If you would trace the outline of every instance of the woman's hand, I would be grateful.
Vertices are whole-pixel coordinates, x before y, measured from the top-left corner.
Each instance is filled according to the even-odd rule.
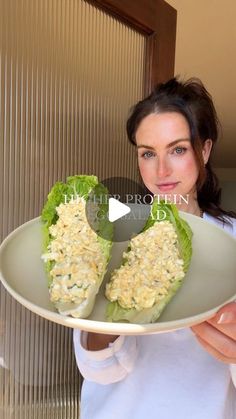
[[[228,304],[221,308],[217,314],[214,317],[207,321],[194,326],[191,328],[201,345],[212,355],[217,359],[226,363],[236,364],[236,303],[233,302]]]

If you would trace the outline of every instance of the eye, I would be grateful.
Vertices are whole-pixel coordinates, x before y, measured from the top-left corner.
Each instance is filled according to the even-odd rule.
[[[141,158],[142,157],[145,159],[149,159],[154,156],[154,153],[150,151],[145,151],[145,152],[141,154]]]
[[[176,147],[173,151],[173,153],[180,155],[185,153],[187,149],[186,147],[181,147],[180,146]]]

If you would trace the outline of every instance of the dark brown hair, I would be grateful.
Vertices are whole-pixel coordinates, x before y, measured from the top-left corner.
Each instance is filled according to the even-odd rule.
[[[227,216],[236,217],[236,212],[223,210],[220,205],[221,201],[221,191],[218,180],[212,169],[210,158],[205,166],[202,156],[202,148],[204,143],[207,139],[211,139],[214,147],[217,141],[220,126],[216,111],[211,97],[200,80],[195,78],[192,78],[184,82],[179,81],[177,78],[173,78],[167,82],[157,85],[150,95],[135,105],[127,122],[127,132],[129,140],[136,145],[136,132],[142,120],[147,116],[153,113],[176,112],[182,114],[187,121],[190,129],[190,136],[191,142],[199,169],[199,176],[197,182],[197,197],[200,208],[215,217],[224,221],[223,215]]]

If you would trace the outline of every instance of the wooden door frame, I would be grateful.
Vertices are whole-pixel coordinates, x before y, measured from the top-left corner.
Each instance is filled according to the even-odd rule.
[[[145,94],[148,94],[157,83],[165,81],[174,76],[176,31],[177,11],[171,6],[163,0],[87,0],[91,3],[127,24],[143,34],[147,37],[145,66],[144,87]]]

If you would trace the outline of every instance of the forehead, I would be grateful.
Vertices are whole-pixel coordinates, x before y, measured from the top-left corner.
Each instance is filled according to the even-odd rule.
[[[190,138],[190,131],[188,123],[186,119],[182,114],[175,112],[167,112],[163,113],[153,113],[147,116],[142,120],[137,129],[136,134],[136,139],[137,145],[140,141],[147,140],[155,140],[172,141],[183,138],[183,139]]]

